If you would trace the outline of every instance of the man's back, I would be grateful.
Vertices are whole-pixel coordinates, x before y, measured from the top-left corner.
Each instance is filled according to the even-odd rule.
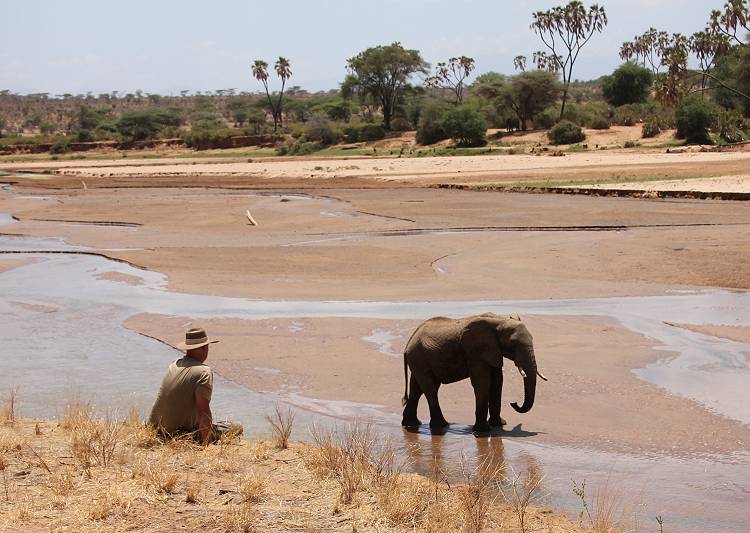
[[[176,360],[168,367],[152,410],[149,421],[153,426],[167,433],[176,433],[180,431],[191,431],[198,429],[198,418],[196,408],[195,395],[198,394],[210,401],[212,392],[213,380],[211,368],[204,364],[188,356]]]

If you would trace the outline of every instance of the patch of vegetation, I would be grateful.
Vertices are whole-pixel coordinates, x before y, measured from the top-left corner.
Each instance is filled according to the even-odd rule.
[[[712,144],[710,130],[716,126],[719,112],[716,105],[700,95],[693,95],[684,99],[677,109],[676,114],[677,138],[684,139],[690,144]]]
[[[551,144],[555,145],[568,144],[573,144],[581,142],[587,138],[580,127],[570,121],[564,120],[552,127],[547,134]]]

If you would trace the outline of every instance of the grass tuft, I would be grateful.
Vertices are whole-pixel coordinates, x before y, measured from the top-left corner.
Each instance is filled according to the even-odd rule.
[[[270,424],[274,443],[278,449],[286,449],[292,432],[294,417],[294,413],[289,409],[284,410],[279,405],[275,405],[274,413],[265,416],[266,421]]]

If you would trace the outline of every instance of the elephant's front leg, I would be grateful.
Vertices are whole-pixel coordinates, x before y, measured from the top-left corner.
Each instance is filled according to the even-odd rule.
[[[488,432],[490,427],[487,421],[490,397],[491,373],[495,369],[480,368],[482,369],[470,370],[470,379],[474,390],[476,403],[475,412],[475,423],[473,428],[475,432]]]
[[[506,425],[506,421],[500,416],[503,379],[502,368],[495,369],[493,368],[491,372],[489,403],[489,425],[492,427],[500,427]]]

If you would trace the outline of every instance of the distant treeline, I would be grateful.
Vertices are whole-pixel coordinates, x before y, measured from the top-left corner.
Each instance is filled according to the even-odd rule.
[[[85,95],[15,94],[0,90],[0,144],[49,143],[53,151],[65,151],[75,142],[112,141],[131,144],[154,139],[178,138],[195,148],[231,145],[230,137],[269,136],[282,154],[310,153],[332,144],[376,141],[392,132],[416,130],[418,143],[430,144],[449,139],[457,146],[478,146],[487,142],[487,128],[500,129],[494,136],[536,128],[553,129],[549,139],[555,143],[579,142],[584,138],[581,128],[607,129],[612,125],[642,124],[644,138],[676,127],[678,135],[690,142],[734,142],[750,138],[750,43],[747,39],[750,4],[744,0],[730,0],[719,10],[711,12],[705,29],[691,35],[669,34],[652,28],[621,46],[620,55],[625,62],[610,75],[588,82],[575,81],[575,65],[583,48],[609,24],[605,8],[576,1],[532,14],[531,29],[538,35],[542,49],[533,53],[531,62],[523,54],[514,58],[515,75],[486,72],[475,76],[475,59],[459,54],[431,67],[418,52],[396,43],[368,48],[347,60],[346,73],[339,89],[312,93],[287,83],[293,78],[293,64],[281,56],[272,66],[257,58],[249,68],[260,92],[239,92],[233,89],[175,96],[142,93]]]

